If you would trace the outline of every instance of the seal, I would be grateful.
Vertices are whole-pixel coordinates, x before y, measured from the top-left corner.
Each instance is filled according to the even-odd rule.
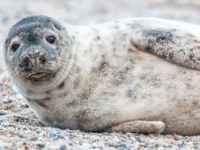
[[[6,38],[4,46],[4,52],[6,65],[15,84],[28,103],[40,120],[49,125],[61,128],[78,129],[85,131],[134,132],[139,133],[176,133],[184,135],[195,135],[200,134],[200,85],[198,81],[200,81],[200,26],[180,22],[151,18],[136,18],[113,21],[97,25],[80,26],[70,25],[46,16],[36,15],[24,18],[17,22],[10,30]]]

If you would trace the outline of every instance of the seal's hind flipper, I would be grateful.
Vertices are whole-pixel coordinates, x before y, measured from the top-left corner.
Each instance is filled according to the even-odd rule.
[[[161,121],[133,121],[129,122],[125,122],[109,128],[109,129],[105,130],[108,132],[121,132],[125,133],[129,132],[136,133],[154,133],[158,134],[163,132],[165,128],[165,124]]]
[[[138,38],[134,38],[130,41],[133,46],[138,50],[140,50],[157,55],[158,56],[169,61],[185,67],[196,69],[200,69],[200,39],[188,31],[183,31],[178,29],[160,28],[146,28],[136,33],[137,37]]]

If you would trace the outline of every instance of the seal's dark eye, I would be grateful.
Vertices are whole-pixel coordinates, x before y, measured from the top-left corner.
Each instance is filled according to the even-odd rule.
[[[54,37],[56,36],[51,36],[53,35],[49,36],[48,36],[46,40],[47,40],[48,43],[53,44],[54,43],[56,38]]]
[[[20,44],[13,44],[11,48],[13,52],[14,50],[14,52],[17,51],[18,47],[19,49]]]

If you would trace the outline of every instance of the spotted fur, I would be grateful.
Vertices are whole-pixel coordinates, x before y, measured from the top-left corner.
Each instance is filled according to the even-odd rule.
[[[200,46],[199,26],[166,20],[150,18],[139,18],[127,19],[105,23],[99,25],[81,26],[74,26],[66,24],[45,16],[30,16],[21,20],[12,27],[5,41],[4,52],[7,66],[12,69],[12,76],[16,85],[35,113],[42,121],[50,125],[62,128],[79,129],[86,131],[100,131],[154,133],[176,133],[188,135],[195,135],[200,134],[200,103],[199,99],[200,95],[200,85],[198,81],[200,80],[200,66],[199,62],[200,56],[199,50]],[[16,71],[24,72],[18,68],[16,62],[26,55],[25,51],[35,51],[33,46],[37,46],[41,51],[45,51],[50,56],[56,56],[55,59],[50,59],[50,63],[56,65],[52,68],[52,75],[48,79],[33,81],[23,78],[23,81],[16,77]],[[43,34],[52,32],[58,35],[58,44],[53,46],[48,45],[44,41]],[[10,53],[10,45],[14,40],[20,40],[25,46],[15,53]],[[43,63],[40,68],[44,71],[48,64]]]

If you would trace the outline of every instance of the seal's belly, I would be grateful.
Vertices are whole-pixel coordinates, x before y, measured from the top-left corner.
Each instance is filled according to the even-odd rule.
[[[136,55],[133,55],[126,59],[126,61],[122,59],[117,61],[124,61],[117,65],[112,64],[117,60],[114,59],[101,64],[102,65],[88,75],[87,83],[86,81],[79,89],[80,92],[72,97],[65,97],[65,99],[57,99],[53,105],[52,110],[47,111],[58,115],[53,115],[49,113],[47,118],[56,117],[49,123],[63,128],[80,129],[90,131],[94,131],[101,130],[113,125],[128,121],[139,120],[162,121],[166,123],[167,132],[182,132],[185,127],[189,128],[188,133],[197,132],[200,124],[200,109],[199,111],[200,103],[199,98],[200,94],[198,90],[200,86],[198,82],[200,79],[200,75],[199,71],[178,66],[161,59],[156,56],[143,52],[137,52]],[[74,100],[70,102],[70,104],[68,100]],[[55,110],[59,110],[56,113]]]
[[[98,101],[98,103],[94,102],[94,107],[101,108],[93,112],[102,118],[107,117],[105,111],[106,109],[111,115],[107,118],[109,124],[111,119],[113,124],[121,122],[136,120],[161,120],[166,122],[168,131],[180,131],[180,126],[184,124],[183,129],[186,126],[193,128],[200,124],[200,117],[199,112],[200,102],[199,98],[200,94],[198,90],[200,86],[197,81],[200,81],[200,72],[197,70],[185,68],[166,61],[148,53],[138,52],[126,59],[121,59],[122,62],[115,66],[116,68],[108,74],[109,70],[109,65],[112,66],[112,61],[108,62],[100,72],[107,72],[107,74],[98,74],[99,82],[91,98]],[[113,60],[113,62],[120,61],[119,60]]]

